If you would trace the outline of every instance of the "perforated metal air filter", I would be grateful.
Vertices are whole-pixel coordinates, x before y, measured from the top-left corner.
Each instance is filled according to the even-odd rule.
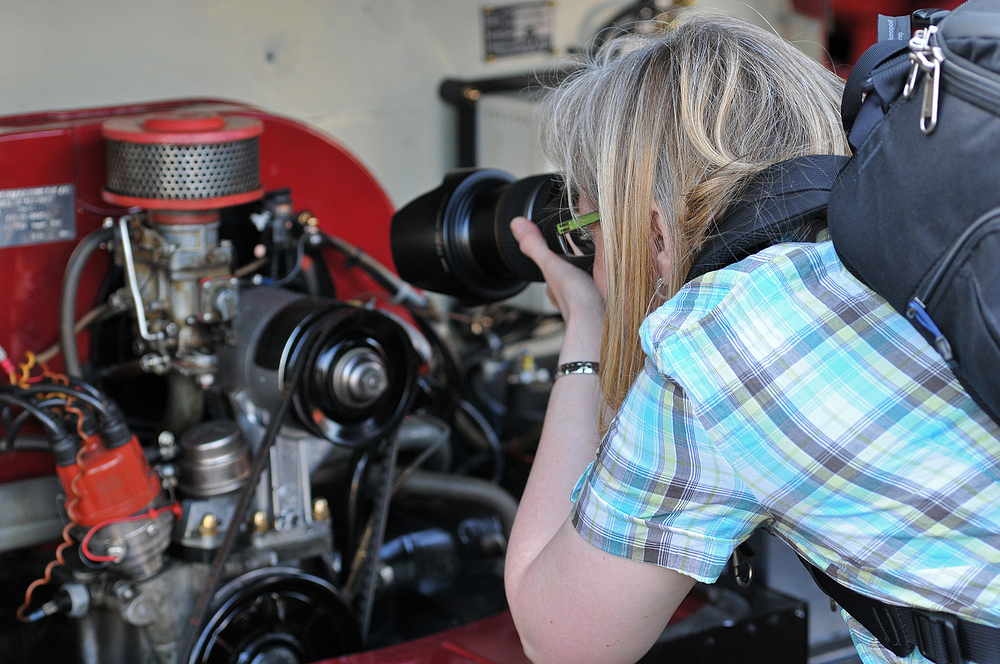
[[[224,116],[187,111],[177,113],[116,118],[103,123],[102,132],[106,139],[107,183],[102,196],[109,202],[126,207],[136,206],[156,210],[206,210],[241,204],[258,199],[263,194],[259,174],[259,137],[264,127],[259,120],[242,116]]]

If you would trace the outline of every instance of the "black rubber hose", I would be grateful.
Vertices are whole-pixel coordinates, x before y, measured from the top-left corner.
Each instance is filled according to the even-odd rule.
[[[509,536],[518,505],[517,500],[506,490],[482,478],[419,470],[413,472],[400,487],[397,497],[407,495],[446,500],[450,502],[461,502],[475,504],[495,511],[500,517],[505,536]]]
[[[60,306],[60,342],[63,353],[65,372],[69,376],[82,377],[81,367],[77,351],[75,327],[76,303],[79,283],[88,260],[93,253],[103,244],[112,240],[115,235],[115,228],[101,228],[87,235],[75,248],[69,259],[63,279]]]

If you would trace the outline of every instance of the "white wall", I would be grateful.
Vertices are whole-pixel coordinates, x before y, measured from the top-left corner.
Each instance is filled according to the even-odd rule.
[[[481,0],[0,0],[0,115],[194,96],[220,97],[242,101],[314,124],[342,142],[369,167],[398,206],[437,184],[456,157],[454,111],[438,97],[438,86],[445,77],[472,78],[526,72],[554,65],[556,56],[519,56],[486,62],[483,56]],[[557,0],[555,4],[556,42],[559,54],[586,41],[606,18],[628,4],[623,0]],[[815,41],[815,27],[789,17],[786,0],[755,0],[752,6],[733,0],[703,0],[700,5],[722,8],[759,23],[766,19],[782,34],[803,33]]]

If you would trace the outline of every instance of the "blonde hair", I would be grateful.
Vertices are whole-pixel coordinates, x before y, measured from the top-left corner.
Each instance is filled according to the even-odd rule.
[[[670,276],[659,290],[667,299],[677,292],[713,221],[735,201],[754,174],[779,161],[807,154],[849,154],[839,112],[843,81],[778,36],[722,15],[691,12],[672,23],[658,37],[628,37],[610,42],[589,62],[548,95],[542,105],[542,145],[550,160],[565,176],[570,192],[595,204],[600,211],[607,282],[607,309],[601,355],[601,389],[609,407],[617,411],[645,360],[638,340],[638,330],[656,294],[659,271],[654,256],[665,247],[670,258]],[[654,204],[662,214],[666,238],[652,225]]]

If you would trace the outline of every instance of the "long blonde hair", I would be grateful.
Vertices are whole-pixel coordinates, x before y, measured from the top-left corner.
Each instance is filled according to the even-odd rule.
[[[666,27],[658,37],[630,37],[607,43],[594,58],[548,95],[542,106],[542,145],[552,163],[563,172],[571,192],[596,204],[600,212],[607,281],[607,305],[601,356],[601,387],[608,406],[618,409],[644,362],[637,332],[656,294],[659,272],[654,258],[664,246],[670,258],[670,275],[659,291],[668,298],[677,292],[713,221],[735,201],[754,174],[779,161],[806,154],[849,154],[839,114],[843,82],[782,38],[748,24],[721,15],[690,12]],[[653,227],[653,204],[662,212],[666,238]]]

